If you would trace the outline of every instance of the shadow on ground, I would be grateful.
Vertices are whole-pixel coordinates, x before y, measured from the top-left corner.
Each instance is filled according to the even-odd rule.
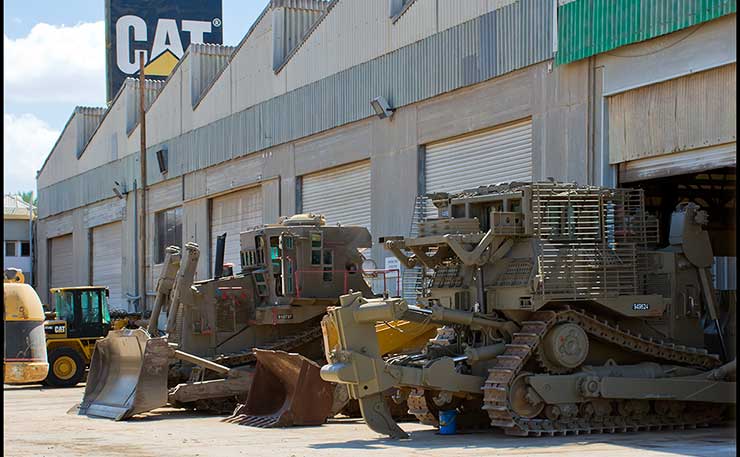
[[[37,383],[30,383],[28,384],[15,384],[11,385],[5,384],[3,386],[3,391],[31,391],[36,390],[40,391],[43,390],[66,389],[62,388],[53,387]],[[76,387],[84,387],[84,384],[81,384]]]
[[[442,436],[435,430],[427,430],[411,431],[409,439],[397,440],[386,438],[350,440],[340,443],[324,443],[308,445],[314,449],[344,449],[367,450],[378,449],[390,446],[401,448],[421,450],[470,449],[488,448],[492,450],[499,449],[534,449],[547,447],[551,451],[559,446],[586,446],[605,443],[616,444],[639,451],[668,452],[674,455],[696,456],[698,448],[703,444],[720,444],[735,445],[735,423],[715,427],[726,439],[702,437],[703,432],[710,428],[698,428],[694,430],[686,430],[686,442],[691,444],[690,448],[682,449],[676,445],[675,436],[661,435],[661,431],[550,437],[515,437],[509,436],[498,430],[464,433]]]

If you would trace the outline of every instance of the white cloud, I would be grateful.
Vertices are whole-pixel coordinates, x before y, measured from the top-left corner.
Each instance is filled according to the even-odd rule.
[[[46,123],[31,114],[25,114],[17,115],[4,113],[4,193],[14,193],[18,191],[36,190],[36,173],[41,167],[45,159],[51,150],[58,137],[60,132],[53,129]]]
[[[35,25],[26,37],[11,39],[4,35],[4,94],[7,100],[18,102],[71,102],[75,104],[100,105],[105,104],[105,33],[103,20],[92,23],[80,23],[74,26],[58,26],[41,23]]]

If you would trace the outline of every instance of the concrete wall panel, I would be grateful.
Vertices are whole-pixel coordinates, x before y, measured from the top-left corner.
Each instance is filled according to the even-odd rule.
[[[418,104],[418,138],[420,145],[463,134],[523,118],[531,114],[533,99],[533,66],[489,82],[460,90]]]
[[[627,90],[661,81],[675,78],[736,61],[737,44],[736,35],[736,13],[709,22],[675,32],[661,37],[627,46],[596,56],[596,66],[604,68],[604,82],[603,93],[610,95]]]
[[[372,149],[371,120],[364,120],[345,127],[310,137],[304,140],[298,141],[294,144],[295,168],[297,176],[361,160],[367,159]]]
[[[23,241],[29,241],[29,229],[30,229],[28,220],[4,220],[4,235],[3,233],[4,240]]]
[[[205,279],[209,278],[211,269],[209,261],[213,254],[210,252],[209,229],[209,203],[207,197],[183,203],[183,243],[194,242],[200,247],[201,251],[196,273],[196,278],[201,279]]]
[[[183,95],[187,94],[183,86],[185,81],[190,81],[183,76],[183,70],[189,63],[189,55],[186,55],[166,84],[153,104],[146,113],[147,135],[147,147],[177,136],[183,133],[182,129]],[[189,110],[190,106],[186,106],[184,110]],[[140,138],[137,131],[136,139]],[[140,149],[137,144],[136,151]]]
[[[268,224],[273,224],[277,222],[280,215],[282,215],[281,206],[281,200],[280,195],[281,191],[280,178],[276,178],[262,182],[262,195],[263,217],[263,223]]]
[[[175,207],[180,205],[182,201],[182,178],[178,177],[149,187],[147,193],[147,212],[150,213],[156,212],[170,208]]]
[[[124,216],[126,205],[125,199],[119,199],[115,196],[114,198],[93,204],[83,208],[83,219],[85,227],[89,228],[121,220]]]
[[[263,152],[244,157],[206,169],[206,194],[211,195],[232,190],[249,185],[255,184],[264,178],[262,172],[265,160]]]

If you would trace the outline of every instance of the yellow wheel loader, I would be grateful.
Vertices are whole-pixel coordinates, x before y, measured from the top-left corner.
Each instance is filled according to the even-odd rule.
[[[48,318],[44,323],[49,371],[44,383],[54,387],[73,387],[82,381],[89,366],[96,343],[106,336],[109,330],[115,330],[130,324],[127,318],[111,319],[108,303],[109,289],[103,286],[85,286],[80,287],[54,288],[50,290],[54,311],[47,313]]]

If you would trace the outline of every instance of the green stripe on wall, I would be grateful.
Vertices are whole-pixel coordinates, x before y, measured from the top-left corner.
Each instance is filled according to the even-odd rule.
[[[558,7],[558,50],[555,61],[558,66],[630,44],[650,39],[686,28],[736,12],[736,0],[576,0]]]

